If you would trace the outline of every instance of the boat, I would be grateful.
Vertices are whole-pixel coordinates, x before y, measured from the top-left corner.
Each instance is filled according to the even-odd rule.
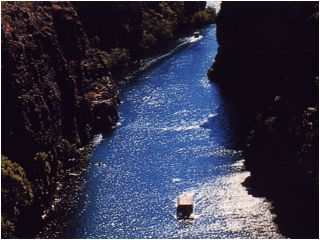
[[[200,32],[197,31],[193,33],[193,35],[196,39],[197,38],[200,36]]]
[[[188,194],[183,194],[177,197],[177,218],[178,220],[183,219],[194,219],[194,212],[193,214],[194,206],[193,199],[192,195]]]

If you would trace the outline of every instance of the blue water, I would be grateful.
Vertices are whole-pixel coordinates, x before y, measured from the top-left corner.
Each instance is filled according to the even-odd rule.
[[[249,195],[241,183],[249,174],[243,167],[241,152],[236,150],[236,139],[230,126],[232,120],[232,110],[224,100],[215,84],[209,81],[206,75],[208,69],[211,65],[217,50],[214,25],[201,31],[202,39],[186,38],[181,40],[185,44],[178,50],[166,55],[161,61],[139,74],[134,82],[123,89],[121,97],[120,114],[120,122],[112,134],[106,137],[96,136],[97,145],[93,153],[86,179],[86,187],[79,210],[72,220],[69,228],[60,235],[65,238],[243,238],[278,238],[283,237],[278,233],[271,211],[271,205],[265,198],[257,198]],[[196,219],[192,221],[176,221],[175,198],[182,193],[189,193],[194,195]]]

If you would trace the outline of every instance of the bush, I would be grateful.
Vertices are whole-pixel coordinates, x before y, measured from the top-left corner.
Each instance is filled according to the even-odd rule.
[[[101,52],[101,55],[102,59],[108,70],[113,71],[120,70],[128,67],[129,64],[131,60],[130,54],[128,49],[120,48],[114,48],[109,52],[111,53]]]
[[[76,145],[75,144],[71,144],[68,140],[64,139],[63,138],[59,145],[56,146],[57,155],[61,157],[62,162],[66,162],[70,159],[77,158],[81,158],[81,152],[78,150]]]
[[[6,218],[13,219],[14,222],[19,215],[22,209],[28,206],[32,203],[33,199],[33,191],[31,185],[26,176],[24,169],[18,164],[9,160],[6,156],[1,155],[1,176],[2,186],[1,190],[2,204],[2,213]]]
[[[14,223],[7,218],[3,216],[1,216],[1,238],[6,238],[4,239],[12,238],[10,239],[14,238],[14,235],[15,227]]]
[[[40,170],[39,173],[51,174],[51,169],[49,161],[49,155],[45,152],[38,152],[34,158],[33,160],[36,162],[40,169],[34,169],[36,170]]]
[[[121,68],[126,68],[131,59],[130,58],[129,50],[128,49],[120,48],[113,48],[110,53],[110,57],[112,69]]]
[[[158,11],[151,8],[143,10],[143,14],[142,31],[143,29],[142,36],[141,47],[147,49],[152,47],[162,42],[166,42],[171,39],[172,39],[177,25],[177,15],[170,7],[168,3],[161,2],[157,7]]]
[[[208,7],[207,9],[200,11],[196,12],[192,17],[191,19],[191,23],[196,27],[200,27],[214,22],[216,14],[215,11],[215,9]]]
[[[150,33],[145,30],[144,29],[142,37],[142,41],[141,46],[146,49],[148,49],[152,47],[153,46],[157,45],[158,42],[154,35]]]

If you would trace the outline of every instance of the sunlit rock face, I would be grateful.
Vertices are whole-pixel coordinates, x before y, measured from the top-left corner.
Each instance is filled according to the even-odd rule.
[[[52,170],[49,177],[53,184],[57,179],[57,174],[59,167],[58,160],[63,162],[66,157],[61,154],[61,143],[64,138],[70,143],[79,146],[86,144],[92,136],[94,132],[102,129],[95,119],[99,118],[108,120],[103,127],[103,131],[110,129],[117,119],[118,93],[117,87],[100,56],[101,52],[90,47],[89,42],[73,5],[66,2],[55,3],[47,2],[43,3],[33,2],[3,2],[1,11],[2,23],[2,89],[2,154],[19,163],[26,171],[28,179],[32,181],[48,173],[42,172],[39,176],[35,176],[33,159],[37,152],[46,152],[49,160],[49,165]],[[55,186],[51,185],[48,189],[43,189],[43,193],[35,193],[35,199],[33,203],[38,209],[34,215],[36,219],[47,203],[48,197],[54,193]],[[95,111],[100,106],[105,106],[106,101],[108,106],[106,111]],[[94,97],[97,92],[103,97]]]
[[[251,184],[254,190],[269,196],[274,202],[275,210],[278,214],[278,221],[282,232],[291,237],[306,238],[318,237],[318,153],[319,149],[318,138],[318,73],[319,34],[318,29],[318,2],[226,2],[221,5],[221,10],[217,19],[217,38],[219,45],[218,53],[213,66],[208,73],[212,80],[218,83],[228,97],[236,100],[234,104],[238,107],[239,111],[247,114],[247,119],[238,123],[242,125],[247,138],[243,140],[246,158],[246,165],[252,174]]]
[[[87,144],[95,132],[108,132],[118,119],[118,108],[119,100],[118,87],[110,73],[117,71],[124,75],[139,65],[140,61],[132,61],[131,57],[141,51],[167,44],[181,31],[188,30],[194,23],[192,17],[196,12],[205,8],[205,2],[150,2],[146,3],[138,2],[81,2],[3,2],[2,7],[2,55],[4,60],[2,64],[2,105],[3,109],[2,126],[2,136],[4,140],[2,144],[2,153],[11,160],[20,164],[31,182],[43,182],[48,176],[41,168],[36,175],[33,160],[41,157],[40,165],[51,170],[50,181],[53,185],[39,190],[47,196],[46,200],[36,192],[35,197],[39,202],[33,202],[34,211],[24,214],[39,217],[55,191],[55,185],[63,165],[75,166],[78,162],[71,164],[68,159],[79,159],[77,148]],[[24,230],[37,230],[20,224]],[[213,15],[209,20],[201,23],[206,24],[213,22]],[[203,11],[197,19],[204,19]]]
[[[93,105],[98,105],[99,99],[94,99],[92,92],[99,91],[105,100],[110,99],[110,104],[117,105],[117,101],[112,101],[113,97],[117,98],[117,89],[107,71],[102,61],[98,59],[99,53],[92,53],[88,44],[88,40],[76,13],[71,5],[67,3],[52,4],[48,3],[43,4],[33,3],[2,3],[2,18],[3,23],[2,34],[2,53],[5,60],[2,64],[3,86],[5,90],[2,97],[3,103],[3,130],[2,135],[6,140],[3,146],[3,154],[15,154],[9,149],[10,145],[28,150],[27,145],[31,147],[30,151],[58,142],[62,138],[67,138],[70,142],[79,144],[85,143],[92,133],[92,126],[90,116]],[[93,81],[98,82],[94,90],[90,85]],[[99,80],[104,81],[103,90],[99,84]],[[87,117],[79,116],[86,112]]]

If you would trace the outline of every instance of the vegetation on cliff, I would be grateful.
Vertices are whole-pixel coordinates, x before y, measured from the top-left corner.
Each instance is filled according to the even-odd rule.
[[[43,213],[50,206],[59,182],[64,178],[69,168],[84,161],[83,153],[79,149],[90,141],[94,133],[109,131],[118,119],[119,88],[112,74],[119,72],[124,73],[137,64],[135,60],[142,52],[152,51],[154,47],[165,45],[177,35],[192,26],[198,27],[204,24],[211,23],[214,19],[207,16],[212,14],[213,10],[205,11],[205,2],[51,2],[1,2],[1,11],[2,56],[2,113],[2,219],[1,223],[2,237],[33,237],[38,229]]]
[[[12,233],[14,232],[15,228],[14,222],[16,221],[20,214],[20,210],[31,204],[34,196],[31,185],[26,176],[24,169],[18,164],[9,160],[6,156],[1,156],[1,177],[2,187],[1,191],[2,197],[2,204],[6,206],[6,211],[3,211],[1,218],[2,226],[4,233],[4,237],[13,237]]]
[[[206,2],[102,2],[73,2],[76,8],[86,31],[90,38],[96,38],[100,39],[100,47],[108,51],[114,48],[121,48],[128,49],[133,57],[140,55],[145,52],[165,45],[180,33],[190,29],[192,27],[199,27],[214,22],[215,12],[212,8],[205,9]]]
[[[213,67],[209,70],[208,75],[221,86],[223,93],[228,97],[236,100],[239,111],[246,112],[250,123],[246,125],[247,140],[243,142],[247,168],[251,171],[252,178],[246,182],[254,194],[258,192],[272,199],[278,216],[277,220],[281,231],[288,236],[302,238],[313,238],[318,237],[318,196],[319,182],[318,161],[319,157],[318,114],[318,80],[319,36],[318,2],[224,2],[221,7],[217,21],[217,33],[219,48]]]

